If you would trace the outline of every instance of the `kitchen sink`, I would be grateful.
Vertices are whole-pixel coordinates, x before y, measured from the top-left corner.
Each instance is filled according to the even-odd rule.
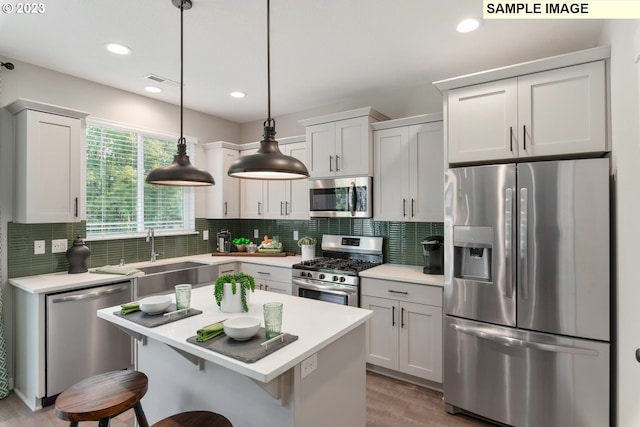
[[[138,267],[137,269],[144,272],[146,276],[147,275],[187,269],[196,268],[209,265],[205,264],[191,261],[183,261],[174,263],[153,265],[145,267]]]
[[[134,278],[134,298],[137,299],[156,294],[169,293],[174,291],[174,286],[178,284],[190,284],[194,287],[202,286],[214,283],[218,275],[218,266],[189,261],[153,265],[137,268],[144,272],[145,276],[138,276]]]

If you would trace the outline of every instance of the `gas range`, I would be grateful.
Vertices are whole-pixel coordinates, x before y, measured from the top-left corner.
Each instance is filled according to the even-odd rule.
[[[347,284],[355,286],[359,283],[357,276],[359,272],[364,270],[381,264],[381,261],[374,261],[355,259],[349,259],[326,257],[322,257],[311,260],[305,261],[293,266],[293,277],[301,277],[330,282]]]
[[[369,237],[334,235],[323,235],[322,242],[323,256],[318,258],[301,262],[292,266],[292,280],[294,295],[348,305],[358,306],[359,282],[358,273],[364,270],[381,264],[383,259],[382,245],[383,241],[382,237]]]

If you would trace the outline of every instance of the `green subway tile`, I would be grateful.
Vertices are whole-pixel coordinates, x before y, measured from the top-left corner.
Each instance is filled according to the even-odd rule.
[[[87,245],[91,252],[89,259],[89,266],[93,268],[103,266],[108,264],[107,259],[107,241],[94,241],[92,242],[88,242]]]

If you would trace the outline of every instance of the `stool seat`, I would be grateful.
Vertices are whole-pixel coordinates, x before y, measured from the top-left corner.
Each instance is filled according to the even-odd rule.
[[[55,400],[55,414],[59,418],[70,422],[70,426],[76,426],[81,421],[100,421],[99,426],[108,426],[108,420],[130,409],[134,409],[140,427],[148,427],[148,423],[142,410],[140,401],[147,391],[148,385],[148,378],[144,373],[136,371],[120,370],[97,375],[83,380],[66,389]]]
[[[152,427],[233,427],[232,423],[225,417],[219,414],[207,411],[191,411],[177,414],[166,418],[152,425]]]

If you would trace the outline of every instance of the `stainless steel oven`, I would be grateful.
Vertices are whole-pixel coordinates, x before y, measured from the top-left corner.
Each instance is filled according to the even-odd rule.
[[[358,177],[327,179],[315,179],[309,181],[309,213],[310,217],[338,217],[371,218],[373,214],[372,195],[372,177],[366,176],[362,177]]]
[[[359,306],[359,281],[358,272],[373,267],[382,263],[382,237],[345,236],[339,235],[323,235],[322,242],[323,256],[293,265],[292,274],[292,286],[294,295],[328,302],[357,307]]]
[[[292,280],[293,290],[293,294],[300,297],[314,299],[337,304],[359,307],[358,291],[359,287],[356,285],[348,285],[301,277],[294,277]],[[304,273],[301,270],[298,274]]]

